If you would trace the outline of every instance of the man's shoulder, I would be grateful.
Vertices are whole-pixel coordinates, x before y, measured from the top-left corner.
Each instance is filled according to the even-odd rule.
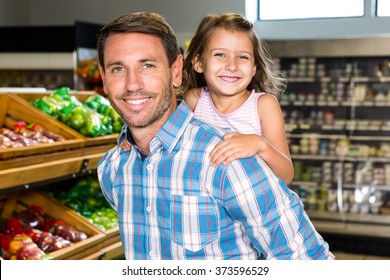
[[[98,164],[100,167],[104,165],[106,165],[107,162],[111,162],[114,158],[117,158],[119,154],[121,149],[119,145],[116,145],[105,153],[99,161],[99,164]]]
[[[231,132],[229,128],[224,128],[212,125],[212,124],[204,122],[196,118],[193,118],[191,122],[192,126],[197,127],[198,127],[200,131],[204,131],[205,133],[209,133],[214,136],[218,138],[222,139],[223,135],[227,133]]]

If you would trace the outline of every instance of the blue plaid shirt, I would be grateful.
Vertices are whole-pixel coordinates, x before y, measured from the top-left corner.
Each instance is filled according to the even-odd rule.
[[[150,154],[145,158],[134,145],[127,153],[117,145],[103,156],[98,167],[98,174],[103,193],[118,215],[121,238],[126,259],[321,259],[332,259],[328,245],[316,231],[309,220],[297,195],[275,176],[267,165],[258,157],[237,160],[229,164],[213,167],[208,160],[209,153],[222,138],[223,131],[193,118],[193,114],[183,101],[150,143]],[[118,140],[120,144],[127,136],[127,127],[125,126]]]

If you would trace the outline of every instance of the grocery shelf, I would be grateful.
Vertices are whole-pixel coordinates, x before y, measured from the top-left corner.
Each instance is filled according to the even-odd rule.
[[[273,56],[277,58],[277,68],[286,77],[288,82],[286,91],[280,97],[280,104],[284,114],[286,134],[288,141],[295,172],[295,180],[289,185],[301,198],[312,221],[320,233],[343,236],[347,240],[351,239],[360,240],[366,238],[365,243],[370,246],[369,240],[387,239],[386,243],[390,245],[390,215],[386,215],[390,207],[390,119],[387,111],[390,106],[390,86],[389,49],[385,47],[390,38],[362,38],[358,39],[305,40],[305,50],[302,49],[303,40],[281,40],[271,41],[270,46]]]
[[[341,161],[360,162],[381,162],[383,163],[390,162],[390,158],[384,157],[367,157],[355,156],[357,157],[352,156],[348,156],[328,155],[319,155],[315,154],[309,155],[293,154],[291,155],[292,159],[307,160],[312,160],[333,161],[338,161],[343,162]]]
[[[85,162],[91,160],[91,158],[95,162],[103,156],[103,154],[99,154],[95,155],[92,155],[58,160],[37,164],[31,166],[27,166],[12,168],[5,170],[0,171],[0,190],[7,189],[19,186],[24,185],[26,189],[29,188],[29,184],[47,180],[68,175],[79,174],[77,173],[85,172],[84,167]],[[91,166],[90,168],[92,168],[97,166]]]
[[[318,232],[323,233],[328,233],[345,235],[360,236],[366,236],[378,238],[383,238],[390,239],[390,228],[388,224],[368,224],[352,222],[345,222],[341,221],[337,222],[332,220],[319,220],[315,218],[311,218],[311,220]]]
[[[114,146],[114,144],[110,144],[106,145],[97,146],[89,147],[85,147],[80,149],[76,149],[57,152],[48,153],[44,154],[38,154],[27,156],[13,158],[0,160],[0,171],[8,169],[39,164],[57,160],[62,159],[72,158],[79,157],[86,157],[90,155],[99,154],[106,152]]]
[[[0,161],[0,191],[10,191],[10,189],[22,188],[29,189],[33,184],[40,183],[44,183],[49,180],[56,179],[63,177],[73,178],[79,175],[84,175],[90,173],[97,168],[97,164],[101,158],[113,145],[105,145],[103,146],[97,146],[49,154],[31,156],[31,157],[11,159],[7,161]]]
[[[317,220],[321,220],[325,219],[330,221],[341,222],[352,222],[369,224],[370,227],[373,224],[389,226],[390,224],[390,215],[383,215],[363,214],[343,213],[337,212],[315,211],[307,210],[308,215],[313,219]],[[390,226],[388,230],[390,233]],[[388,236],[390,239],[390,234]]]
[[[49,96],[51,92],[28,93],[22,92],[18,93],[4,93],[0,94],[0,127],[4,127],[12,129],[15,122],[22,121],[28,124],[36,124],[49,131],[62,136],[66,139],[65,141],[22,147],[13,147],[0,150],[0,192],[18,189],[28,189],[33,185],[47,182],[53,180],[63,180],[87,174],[96,169],[99,161],[104,154],[106,152],[115,145],[118,135],[116,134],[94,137],[86,137],[53,117],[48,115],[42,111],[31,105],[32,101]],[[69,92],[69,94],[83,102],[89,97],[95,95],[95,92],[87,91]]]
[[[87,255],[79,259],[86,260],[110,260],[119,258],[123,256],[123,249],[121,241],[112,244],[108,246],[102,248],[96,252],[93,253],[89,255]]]
[[[19,212],[21,208],[31,204],[40,205],[52,216],[63,219],[79,228],[88,231],[88,240],[83,240],[76,244],[51,253],[48,259],[66,259],[73,260],[87,258],[96,254],[97,259],[108,259],[120,257],[123,251],[120,240],[118,227],[104,230],[96,226],[78,213],[56,201],[50,199],[44,196],[36,196],[38,188],[83,177],[96,173],[98,163],[106,152],[116,145],[118,134],[113,134],[94,137],[86,137],[53,117],[45,114],[30,104],[39,97],[49,96],[50,92],[28,93],[21,92],[9,93],[0,93],[0,126],[12,130],[15,123],[37,124],[44,129],[64,137],[64,141],[32,146],[16,147],[7,147],[0,150],[0,198],[6,198],[6,203],[0,202],[2,218],[8,218]],[[86,91],[78,91],[69,93],[81,101],[85,101],[90,96],[97,93]]]
[[[356,136],[352,135],[347,137],[346,135],[334,134],[328,134],[312,133],[308,132],[310,133],[299,133],[301,134],[295,133],[287,133],[288,138],[295,138],[299,139],[304,137],[312,139],[330,139],[343,140],[348,139],[352,141],[389,141],[390,143],[390,136]]]
[[[87,237],[83,239],[74,239],[69,246],[61,247],[54,251],[51,251],[48,255],[49,259],[59,260],[62,259],[78,259],[73,255],[78,254],[83,254],[87,250],[92,250],[96,251],[96,249],[106,237],[104,233],[82,216],[39,192],[32,190],[26,191],[16,191],[1,197],[0,209],[2,221],[13,217],[15,214],[22,213],[32,205],[39,206],[42,210],[45,216],[58,220],[72,227],[78,231],[83,232]]]

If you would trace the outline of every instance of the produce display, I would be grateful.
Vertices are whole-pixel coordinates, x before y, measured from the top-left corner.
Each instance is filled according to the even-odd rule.
[[[55,219],[45,214],[40,206],[34,205],[30,205],[27,209],[15,214],[10,218],[5,221],[4,226],[0,228],[0,241],[1,247],[0,256],[5,259],[12,260],[27,260],[50,259],[50,253],[69,246],[73,244],[88,238],[87,234],[79,230],[59,219]]]
[[[56,90],[49,95],[32,102],[32,105],[49,115],[55,118],[79,132],[81,134],[87,137],[94,137],[107,135],[115,133],[119,133],[124,123],[123,120],[115,110],[111,106],[108,100],[102,96],[98,95],[92,95],[83,103],[75,96],[70,94],[70,89],[65,87]]]
[[[40,125],[36,124],[27,124],[22,121],[20,121],[13,124],[13,129],[5,128],[0,128],[0,149],[29,146],[34,146],[45,143],[52,143],[67,140],[62,136],[47,130],[43,129]]]
[[[44,251],[39,248],[37,244],[33,242],[29,236],[25,234],[16,234],[13,238],[4,237],[0,237],[2,241],[2,247],[8,248],[4,255],[4,259],[13,260],[39,260],[48,259],[48,255]]]
[[[79,61],[77,69],[77,74],[87,82],[92,83],[100,83],[102,80],[99,72],[97,59],[83,59]]]
[[[103,230],[108,230],[119,225],[116,213],[109,204],[101,191],[99,183],[97,179],[91,176],[77,180],[73,185],[62,188],[57,187],[55,188],[45,188],[44,190],[62,203],[84,216],[93,224],[97,227]]]

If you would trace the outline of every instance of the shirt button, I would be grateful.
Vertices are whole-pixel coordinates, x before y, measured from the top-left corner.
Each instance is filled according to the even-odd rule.
[[[151,212],[152,210],[151,206],[147,206],[146,210],[148,211],[146,212]]]
[[[149,254],[150,257],[153,257],[154,256],[154,252],[152,251],[150,251]]]
[[[151,165],[147,165],[147,170],[149,170],[149,171],[153,169],[153,166]]]

